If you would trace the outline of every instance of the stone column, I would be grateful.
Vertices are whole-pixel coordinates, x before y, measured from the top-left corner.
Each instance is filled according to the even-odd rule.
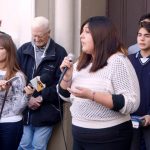
[[[71,0],[55,0],[55,27],[54,31],[55,29],[54,36],[55,40],[66,48],[68,52],[72,52],[73,50],[73,43],[74,27],[73,21],[74,19],[74,13],[73,15],[74,10],[73,5],[73,1]]]

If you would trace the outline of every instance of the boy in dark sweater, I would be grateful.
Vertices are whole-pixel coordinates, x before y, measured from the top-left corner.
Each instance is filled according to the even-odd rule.
[[[140,105],[137,111],[133,114],[132,115],[134,118],[133,125],[135,126],[134,130],[134,134],[132,143],[131,150],[150,150],[150,22],[141,22],[138,32],[137,37],[137,41],[139,48],[140,46],[140,51],[134,54],[128,56],[135,69],[139,80],[140,88],[140,101],[141,99]],[[142,138],[145,144],[145,147],[141,147],[142,140]],[[136,115],[136,120],[135,118]]]

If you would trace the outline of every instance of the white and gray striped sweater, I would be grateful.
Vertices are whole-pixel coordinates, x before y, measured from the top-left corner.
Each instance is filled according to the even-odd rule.
[[[19,77],[18,78],[17,80],[13,81],[8,93],[3,110],[1,120],[0,118],[0,123],[5,122],[14,122],[18,121],[22,119],[22,112],[25,107],[27,104],[28,99],[27,98],[23,92],[23,90],[26,84],[25,78],[23,74],[24,73],[18,72],[15,75]],[[1,109],[4,96],[5,92],[6,91],[0,91],[0,109]],[[0,70],[0,80],[3,79],[6,72]]]

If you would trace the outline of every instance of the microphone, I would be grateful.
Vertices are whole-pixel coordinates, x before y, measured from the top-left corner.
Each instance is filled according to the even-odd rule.
[[[58,85],[59,84],[60,84],[64,76],[68,69],[68,67],[64,67],[64,69],[59,79]],[[71,53],[69,53],[67,57],[68,57],[68,58],[71,63],[74,59],[74,55]]]
[[[50,74],[44,73],[46,74],[42,74],[40,77],[40,81],[47,86],[51,83],[51,79]]]

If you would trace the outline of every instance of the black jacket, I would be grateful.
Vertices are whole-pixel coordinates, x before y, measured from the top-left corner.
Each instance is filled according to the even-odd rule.
[[[37,69],[36,70],[35,64],[34,47],[33,47],[31,42],[25,44],[21,46],[17,52],[17,58],[21,69],[27,77],[28,82],[33,78],[37,76],[41,76],[43,74],[48,74],[49,80],[48,78],[49,82],[46,84],[46,88],[45,88],[40,92],[35,91],[33,94],[34,97],[41,95],[43,99],[41,106],[36,110],[32,110],[27,107],[24,112],[24,124],[29,125],[27,124],[31,124],[34,126],[49,126],[53,125],[59,121],[60,119],[60,114],[58,110],[59,108],[59,103],[58,96],[56,90],[56,86],[58,82],[61,72],[59,67],[62,62],[63,58],[67,55],[65,49],[56,43],[51,39],[50,44],[47,50],[46,51],[45,56],[42,60]]]

